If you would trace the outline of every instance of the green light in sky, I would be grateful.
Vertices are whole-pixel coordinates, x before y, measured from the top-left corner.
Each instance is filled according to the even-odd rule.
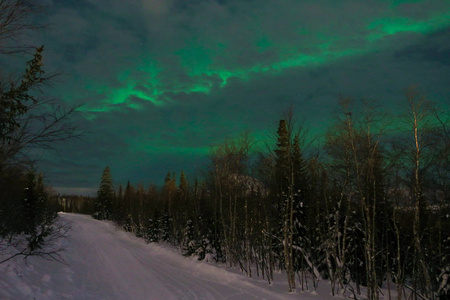
[[[209,93],[212,86],[213,85],[207,82],[203,84],[198,84],[190,88],[189,91],[191,93],[202,93],[207,94]]]
[[[148,56],[141,60],[136,68],[118,74],[118,80],[121,84],[119,88],[91,86],[85,87],[99,95],[103,95],[105,100],[102,107],[86,107],[81,109],[95,111],[109,111],[122,104],[134,109],[140,109],[143,104],[132,100],[132,96],[150,102],[156,106],[162,106],[168,100],[163,96],[168,93],[199,93],[208,94],[214,86],[213,78],[220,79],[220,87],[225,87],[229,82],[229,78],[238,78],[242,80],[248,80],[257,74],[272,73],[276,74],[287,69],[313,66],[328,63],[344,57],[366,54],[379,49],[380,44],[374,42],[391,35],[404,32],[427,33],[450,25],[450,10],[437,13],[426,20],[417,21],[403,17],[382,17],[368,22],[366,35],[356,36],[334,36],[330,34],[317,33],[314,39],[308,41],[308,53],[299,45],[283,46],[277,45],[261,32],[254,41],[256,51],[263,52],[269,49],[278,54],[278,59],[264,62],[257,62],[242,67],[231,67],[225,63],[230,62],[235,66],[235,53],[228,53],[229,49],[224,42],[212,44],[208,48],[208,43],[197,38],[187,42],[187,46],[173,53],[173,59],[177,60],[182,69],[174,69],[184,75],[172,76],[170,69],[161,68],[157,63],[157,59]],[[139,72],[143,77],[134,76],[134,72]],[[352,39],[352,43],[347,43],[348,39]],[[310,31],[308,35],[314,34]]]
[[[157,57],[145,56],[137,59],[135,65],[117,75],[118,86],[114,87],[92,83],[85,86],[86,90],[93,92],[104,101],[93,106],[86,105],[79,109],[86,112],[87,119],[95,118],[98,112],[106,112],[121,109],[125,106],[131,109],[141,110],[146,102],[158,107],[165,106],[167,94],[197,93],[208,94],[213,90],[215,82],[219,81],[218,87],[225,88],[234,77],[244,81],[249,80],[260,74],[278,74],[286,70],[301,67],[311,67],[328,63],[347,57],[367,54],[380,49],[383,45],[377,42],[384,38],[400,33],[428,33],[450,25],[450,10],[437,13],[426,20],[417,21],[406,17],[391,16],[368,20],[365,27],[359,29],[366,32],[356,36],[339,36],[330,31],[326,33],[302,32],[299,36],[311,36],[307,46],[295,41],[288,41],[283,45],[279,45],[263,32],[259,33],[253,42],[254,52],[263,57],[266,52],[274,55],[270,59],[245,65],[236,64],[240,53],[232,53],[226,42],[217,43],[198,40],[187,41],[186,47],[167,54],[173,65],[164,66]],[[172,144],[161,137],[150,141],[128,140],[134,151],[151,154],[162,153],[178,155],[205,156],[210,153],[211,146],[203,144],[195,146],[186,139],[183,129],[177,129],[173,134],[177,144]],[[252,134],[262,144],[270,139],[270,135],[274,132],[261,131]],[[245,128],[247,124],[237,124],[236,128]],[[138,100],[133,102],[134,96]],[[275,123],[272,131],[276,129]]]
[[[256,41],[256,46],[257,46],[259,51],[261,52],[265,51],[274,46],[274,45],[268,38],[264,37],[262,37]]]
[[[154,154],[161,153],[178,155],[183,154],[183,155],[200,156],[204,156],[209,154],[211,147],[209,146],[200,146],[196,147],[192,146],[182,146],[182,147],[174,145],[172,146],[168,145],[164,146],[155,145],[152,140],[152,142],[150,145],[146,145],[141,142],[137,143],[132,143],[134,150],[140,152],[144,152],[148,154]],[[168,142],[161,142],[161,144],[165,144]]]
[[[450,24],[450,11],[446,11],[436,15],[431,18],[427,20],[416,21],[408,18],[384,18],[378,19],[370,23],[367,28],[375,32],[368,35],[367,40],[372,42],[384,37],[395,34],[405,32],[423,33],[427,33],[433,31]]]
[[[366,36],[361,37],[361,45],[358,47],[336,48],[340,50],[330,50],[334,45],[343,41],[338,37],[322,37],[320,43],[313,45],[317,50],[314,54],[304,54],[300,48],[289,56],[279,60],[269,65],[258,64],[244,69],[207,70],[204,73],[211,76],[219,76],[222,80],[222,86],[226,85],[228,79],[234,77],[246,80],[254,74],[285,70],[290,68],[311,66],[333,61],[342,57],[358,55],[377,50],[377,45],[371,44],[365,44],[364,41],[372,42],[387,36],[404,32],[427,33],[440,28],[450,25],[450,11],[437,14],[427,20],[419,21],[415,21],[405,18],[393,18],[389,19],[383,18],[378,19],[370,23],[367,28],[371,32]],[[260,38],[255,45],[262,49],[273,46],[268,39]],[[198,70],[197,73],[202,73]]]
[[[179,145],[167,145],[167,141],[163,140],[147,142],[143,142],[140,139],[138,142],[130,141],[130,145],[132,145],[134,151],[140,152],[144,152],[150,155],[155,154],[161,153],[177,155],[200,156],[204,157],[210,154],[212,149],[216,146],[224,142],[223,138],[219,138],[217,145],[213,144],[193,146]],[[274,132],[276,128],[274,126],[274,129],[269,131],[265,130],[266,131],[251,132],[251,135],[254,139],[254,150],[265,148],[268,141],[270,143],[274,141],[270,141]]]
[[[205,69],[207,69],[209,65],[211,65],[212,61],[210,57],[210,51],[205,47],[197,45],[191,45],[187,47],[180,50],[175,53],[176,56],[180,57],[182,66],[186,69],[189,74],[194,75],[201,75]]]
[[[131,97],[134,96],[138,98],[143,100],[152,102],[154,105],[159,106],[163,104],[158,99],[159,94],[160,94],[156,88],[152,89],[152,95],[148,95],[150,94],[137,89],[133,84],[133,82],[129,81],[126,87],[116,88],[118,89],[112,89],[107,86],[98,87],[87,85],[86,88],[87,90],[91,90],[99,95],[103,95],[104,99],[108,101],[103,106],[99,107],[82,106],[79,111],[105,112],[112,111],[118,109],[118,105],[123,104],[133,109],[139,109],[143,106],[137,102],[131,100]]]

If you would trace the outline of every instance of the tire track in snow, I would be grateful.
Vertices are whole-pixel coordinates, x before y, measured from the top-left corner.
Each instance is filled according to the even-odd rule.
[[[189,287],[189,286],[174,278],[173,274],[170,274],[164,271],[164,270],[161,266],[157,266],[152,259],[147,258],[146,256],[141,253],[133,252],[132,255],[145,266],[147,266],[149,271],[154,273],[154,274],[165,286],[171,290],[175,290],[175,295],[176,293],[178,299],[196,299],[194,300],[205,299],[198,295],[196,291]]]
[[[136,252],[132,254],[136,256],[136,258],[148,265],[153,270],[157,270],[156,276],[160,277],[162,282],[175,282],[180,285],[186,288],[195,298],[186,298],[189,299],[220,299],[224,300],[225,298],[219,291],[211,287],[195,277],[192,273],[179,268],[176,268],[172,265],[164,262],[150,255],[148,248],[143,248],[144,252]],[[191,286],[201,286],[206,292],[199,293],[199,291],[192,289]],[[174,272],[169,272],[165,269],[171,269]],[[182,282],[188,282],[191,284],[186,284]],[[180,277],[181,274],[181,278],[175,279],[175,277]],[[182,276],[181,273],[186,273]],[[208,297],[209,294],[212,297]]]
[[[200,285],[205,289],[209,291],[211,295],[214,294],[216,296],[212,299],[220,299],[224,300],[225,299],[218,290],[204,283],[199,279],[196,279],[192,273],[191,272],[187,272],[183,270],[174,268],[172,265],[167,264],[156,258],[151,258],[160,265],[163,265],[164,267],[172,269],[177,272],[181,273],[187,273],[182,277],[185,278],[189,278],[189,280],[191,280],[195,281],[196,285]]]
[[[219,282],[215,280],[204,278],[196,280],[196,282],[206,288],[214,291],[219,298],[214,298],[215,299],[224,299],[222,300],[231,299],[252,299],[252,298],[260,300],[268,299],[272,299],[273,296],[269,298],[261,298],[261,296],[251,292],[252,291],[248,290],[229,285],[225,285],[223,282]],[[187,275],[196,276],[190,271],[186,271],[181,269],[175,268],[172,264],[168,264],[157,258],[152,257],[152,260],[156,261],[168,268],[178,272],[183,272]],[[219,285],[226,286],[226,288],[235,291],[235,292],[231,294],[227,293],[224,297],[218,290],[213,288],[205,282],[215,285]],[[229,276],[236,277],[240,277],[240,275],[234,274],[228,274]],[[229,283],[232,283],[232,280],[229,280]],[[245,297],[241,296],[245,295]],[[246,278],[248,277],[243,277]]]
[[[184,273],[179,280],[175,281],[181,284],[180,280],[194,282],[189,286],[202,286],[203,289],[208,290],[212,298],[201,297],[198,299],[220,299],[224,300],[229,299],[272,299],[272,297],[264,298],[248,290],[236,287],[226,283],[204,278],[198,278],[191,270],[187,271],[182,268],[176,267],[172,264],[169,264],[153,256],[149,257],[147,253],[138,255],[139,258],[151,264],[153,269],[162,271],[160,272],[165,274],[165,280],[174,281],[174,274],[180,275]],[[225,296],[224,294],[217,289],[212,287],[212,285],[219,285],[226,288],[228,290]],[[166,271],[168,269],[172,270],[174,273]],[[236,274],[232,274],[231,276],[236,276]],[[193,291],[190,287],[189,289]]]

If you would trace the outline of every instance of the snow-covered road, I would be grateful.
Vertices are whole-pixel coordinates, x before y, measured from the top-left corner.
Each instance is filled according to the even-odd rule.
[[[0,275],[0,299],[150,299],[310,299],[319,299],[314,294],[290,294],[286,292],[284,284],[269,286],[264,280],[248,278],[241,273],[211,264],[184,257],[171,248],[153,244],[148,244],[129,233],[123,232],[110,223],[95,220],[88,216],[71,214],[59,214],[62,221],[70,223],[69,238],[65,241],[67,248],[62,254],[67,265],[52,261],[45,261],[39,258],[30,258],[29,267],[19,266],[17,262],[12,262],[7,266],[2,266],[4,273]]]
[[[262,298],[273,299],[281,296],[265,291],[242,280],[243,275],[231,273],[219,268],[185,258],[167,248],[154,245],[149,245],[127,233],[119,230],[111,224],[94,220],[87,216],[63,214],[62,218],[72,223],[71,237],[68,246],[67,261],[70,265],[68,277],[73,283],[73,295],[75,299],[212,299],[245,299]]]

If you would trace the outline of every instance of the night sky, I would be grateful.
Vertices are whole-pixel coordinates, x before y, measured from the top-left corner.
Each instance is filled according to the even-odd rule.
[[[386,110],[395,111],[404,105],[403,89],[415,83],[431,99],[443,105],[450,103],[450,0],[421,1],[327,0],[110,0],[46,0],[46,13],[39,21],[51,25],[34,36],[36,44],[45,44],[45,68],[49,71],[59,71],[63,74],[48,93],[71,105],[84,104],[72,121],[88,132],[81,140],[74,140],[59,146],[59,153],[46,153],[39,167],[44,173],[48,183],[61,192],[87,193],[97,190],[103,168],[110,166],[116,186],[129,180],[134,184],[141,182],[146,186],[150,183],[161,184],[168,171],[184,171],[191,177],[200,176],[206,165],[210,147],[249,128],[261,142],[276,130],[281,115],[292,103],[297,119],[304,119],[312,134],[320,134],[331,124],[340,95],[377,100]]]

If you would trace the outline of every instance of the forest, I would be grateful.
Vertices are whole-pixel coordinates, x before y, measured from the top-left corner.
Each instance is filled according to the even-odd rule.
[[[200,260],[216,261],[238,268],[248,276],[261,276],[271,283],[274,271],[285,271],[288,291],[314,289],[326,279],[334,296],[350,290],[357,299],[362,292],[360,287],[367,287],[367,298],[379,299],[382,287],[397,291],[396,299],[444,299],[449,296],[450,252],[450,138],[448,134],[449,113],[432,104],[416,87],[406,88],[403,112],[389,117],[375,102],[355,101],[345,97],[340,100],[340,110],[333,124],[322,137],[317,137],[311,142],[304,125],[296,126],[292,108],[280,120],[271,142],[258,146],[250,132],[244,132],[211,149],[210,161],[201,178],[186,178],[185,173],[168,172],[162,187],[151,185],[145,188],[143,183],[114,186],[111,170],[106,166],[102,175],[97,197],[84,199],[66,198],[66,210],[90,214],[101,220],[113,220],[117,225],[150,243],[167,242],[179,248],[185,256],[196,256]]]

